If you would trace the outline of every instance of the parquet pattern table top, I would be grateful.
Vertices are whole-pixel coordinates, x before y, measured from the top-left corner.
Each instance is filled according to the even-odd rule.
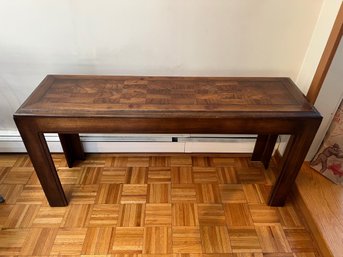
[[[308,257],[319,257],[315,242],[302,217],[290,200],[285,207],[268,207],[266,202],[274,177],[273,172],[274,166],[265,171],[259,164],[252,163],[246,158],[179,156],[135,156],[89,155],[86,160],[69,169],[63,155],[52,155],[70,204],[66,207],[50,208],[27,155],[0,155],[0,192],[6,199],[5,204],[0,205],[0,256],[100,256],[133,257]],[[250,171],[254,176],[246,176]]]
[[[188,116],[195,113],[217,112],[226,115],[230,112],[255,112],[259,111],[272,112],[313,112],[312,108],[297,88],[293,86],[292,81],[287,78],[230,78],[196,77],[149,77],[93,76],[59,75],[48,75],[23,106],[18,110],[17,114],[55,115],[68,116],[79,115],[112,116],[140,116],[143,112],[145,117],[149,112],[153,116],[160,116],[169,112],[176,116]]]

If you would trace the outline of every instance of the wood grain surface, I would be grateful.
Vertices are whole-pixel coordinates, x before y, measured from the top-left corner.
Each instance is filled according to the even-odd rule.
[[[203,77],[141,77],[101,76],[53,75],[48,75],[16,113],[18,115],[38,115],[83,116],[138,117],[150,115],[152,117],[164,117],[166,113],[179,117],[213,114],[215,112],[219,115],[227,115],[231,112],[312,112],[312,107],[289,78],[225,78]]]
[[[0,206],[0,256],[92,256],[139,257],[249,257],[320,257],[314,237],[308,229],[301,214],[290,200],[285,207],[270,207],[266,205],[267,195],[271,188],[272,173],[276,168],[274,163],[265,171],[262,164],[252,163],[246,158],[182,156],[138,156],[88,155],[86,162],[80,162],[72,169],[67,168],[68,164],[62,155],[52,155],[59,174],[64,181],[64,189],[70,203],[68,207],[51,208],[43,194],[37,195],[37,191],[41,189],[27,155],[0,155],[0,193],[6,198],[6,202]],[[255,175],[248,180],[246,174],[250,168]]]

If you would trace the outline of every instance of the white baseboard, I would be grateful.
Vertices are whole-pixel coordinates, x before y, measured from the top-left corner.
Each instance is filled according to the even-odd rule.
[[[252,153],[256,137],[255,135],[203,135],[183,134],[171,135],[159,134],[155,135],[149,134],[137,134],[133,135],[121,134],[117,135],[99,134],[86,134],[81,136],[81,140],[86,152],[93,153],[103,152],[101,153],[144,153],[150,152],[153,153],[238,153]],[[0,152],[7,153],[15,152],[20,153],[26,152],[22,139],[17,131],[0,131]],[[51,152],[63,152],[57,134],[46,134],[45,136]],[[177,142],[173,142],[172,138],[177,139]]]

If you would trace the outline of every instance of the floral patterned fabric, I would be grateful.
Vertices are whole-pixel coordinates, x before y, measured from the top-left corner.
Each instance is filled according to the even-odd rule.
[[[342,101],[336,113],[328,131],[318,152],[311,162],[311,167],[313,168],[337,184],[343,184],[343,101]]]

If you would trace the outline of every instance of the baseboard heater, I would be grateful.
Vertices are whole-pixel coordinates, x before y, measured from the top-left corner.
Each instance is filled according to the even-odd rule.
[[[153,153],[162,153],[160,152],[170,153],[251,153],[253,149],[256,139],[256,135],[223,135],[201,134],[175,134],[171,135],[167,134],[79,134],[86,152],[91,153]],[[18,132],[5,132],[0,134],[0,152],[26,152],[20,136]],[[44,134],[48,143],[51,152],[57,153],[62,151],[57,134]]]

